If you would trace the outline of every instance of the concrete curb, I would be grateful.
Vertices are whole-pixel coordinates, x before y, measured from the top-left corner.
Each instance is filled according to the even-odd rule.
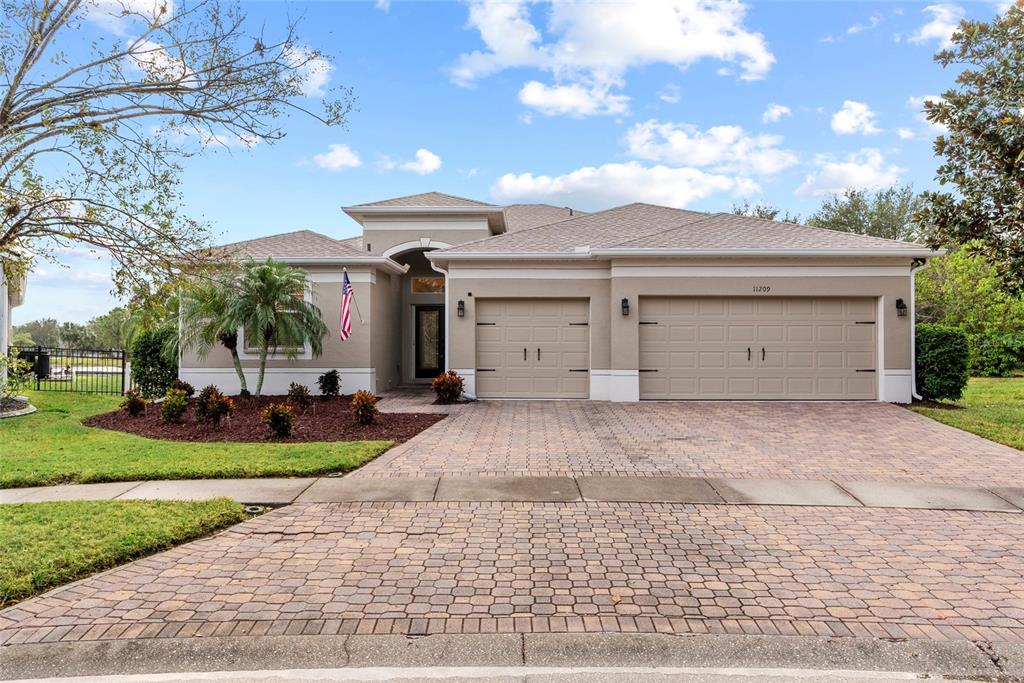
[[[1024,487],[977,487],[915,482],[802,480],[732,479],[675,477],[577,477],[384,478],[379,477],[165,480],[0,489],[0,503],[20,503],[68,500],[204,500],[225,496],[246,504],[283,505],[294,503],[419,502],[651,503],[902,508],[956,511],[1021,513],[1024,509]]]
[[[1024,674],[1024,646],[987,643],[879,640],[875,639],[768,636],[630,634],[493,634],[489,635],[435,635],[420,637],[382,635],[288,636],[79,642],[6,646],[0,650],[5,664],[0,671],[0,680],[53,677],[199,672],[372,667],[630,667],[682,667],[779,668],[834,671],[849,670],[910,673],[1004,681]]]

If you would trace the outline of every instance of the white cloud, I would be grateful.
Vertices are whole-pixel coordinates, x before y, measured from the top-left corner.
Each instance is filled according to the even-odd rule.
[[[641,201],[664,205],[680,207],[716,192],[730,192],[737,196],[755,194],[761,190],[753,180],[709,173],[693,168],[672,168],[661,165],[648,166],[632,161],[627,163],[612,163],[594,167],[584,167],[563,175],[555,176],[535,175],[531,173],[507,174],[498,179],[491,191],[496,199],[507,202],[537,201],[584,206],[600,206]]]
[[[787,106],[775,103],[770,103],[762,115],[762,123],[777,123],[784,117],[793,115],[791,109]]]
[[[876,122],[876,116],[867,104],[850,100],[845,100],[841,109],[832,116],[831,125],[833,131],[841,135],[847,135],[859,133],[866,135],[875,134],[881,131]]]
[[[324,95],[326,85],[335,67],[326,59],[316,55],[313,51],[298,45],[286,45],[283,52],[284,58],[295,70],[293,77],[295,85],[305,97],[316,97]]]
[[[848,189],[875,189],[889,187],[897,183],[906,169],[887,163],[882,153],[878,149],[866,148],[851,154],[840,160],[830,155],[820,155],[816,158],[817,172],[807,176],[803,184],[794,193],[799,197],[821,196],[840,193]]]
[[[916,136],[912,130],[905,128],[897,128],[897,134],[899,138],[905,140],[912,139]]]
[[[125,48],[128,52],[128,58],[132,67],[146,74],[154,80],[171,82],[185,79],[184,85],[190,89],[199,85],[198,78],[190,78],[191,73],[183,61],[168,53],[164,46],[158,43],[147,39],[129,41]]]
[[[86,19],[117,35],[122,36],[128,33],[130,28],[148,24],[159,18],[172,16],[174,9],[172,0],[86,0],[82,6],[82,12]]]
[[[930,15],[931,19],[921,27],[908,38],[909,42],[919,44],[934,41],[942,48],[950,47],[951,43],[951,36],[959,28],[959,22],[966,16],[963,8],[957,5],[948,3],[930,5],[924,8],[923,12]]]
[[[773,175],[799,162],[794,152],[779,147],[783,137],[775,135],[750,135],[741,126],[715,126],[703,131],[691,124],[661,122],[650,120],[631,127],[625,137],[628,153],[633,157],[650,161],[697,167],[707,167],[714,172],[761,175]]]
[[[882,21],[883,17],[879,14],[873,14],[866,23],[860,23],[852,25],[846,29],[846,33],[849,35],[853,35],[876,28]]]
[[[599,85],[587,87],[579,83],[549,86],[534,80],[525,84],[519,93],[519,101],[524,105],[534,109],[548,116],[559,115],[568,115],[577,118],[596,114],[607,115],[615,115],[627,113],[629,96],[610,94],[608,87]]]
[[[381,162],[381,166],[386,169],[397,169],[409,171],[417,173],[421,175],[427,175],[439,170],[442,166],[442,161],[440,157],[432,152],[424,148],[421,148],[416,151],[414,160],[402,162],[385,157]]]
[[[454,82],[465,87],[507,68],[530,67],[551,73],[556,83],[547,90],[555,91],[573,85],[604,94],[604,98],[625,96],[609,94],[611,88],[621,87],[627,70],[649,64],[666,63],[682,69],[707,58],[738,65],[744,80],[762,79],[775,61],[762,34],[749,31],[744,24],[747,7],[737,0],[648,0],[643,3],[580,2],[553,0],[547,13],[546,35],[531,21],[531,0],[470,0],[468,25],[478,31],[486,49],[461,54],[449,72]],[[595,113],[604,113],[609,106],[595,107]],[[621,99],[611,106],[625,107]]]
[[[390,10],[391,3],[390,0],[376,0],[375,7],[379,10],[386,12]]]
[[[344,144],[329,144],[327,152],[314,155],[313,162],[321,168],[336,171],[345,168],[352,168],[360,166],[362,162],[358,154],[354,151]]]
[[[678,85],[672,84],[667,84],[657,95],[659,99],[667,103],[674,104],[681,101],[681,91]]]
[[[943,124],[934,123],[928,120],[923,108],[926,102],[940,103],[944,101],[943,97],[936,95],[923,95],[921,96],[913,96],[909,97],[906,104],[910,108],[915,111],[917,120],[928,126],[931,130],[942,133],[948,132],[948,127]]]

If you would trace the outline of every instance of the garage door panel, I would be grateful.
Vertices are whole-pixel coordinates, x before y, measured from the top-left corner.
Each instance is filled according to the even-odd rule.
[[[477,325],[477,394],[482,398],[585,398],[589,396],[589,329],[588,324],[589,302],[584,300],[530,299],[479,299],[476,304],[477,321],[494,325]]]
[[[651,324],[640,326],[640,368],[654,372],[640,372],[640,398],[775,399],[874,399],[876,394],[876,372],[857,372],[876,369],[875,300],[869,299],[714,297],[641,298],[639,304],[640,319]]]

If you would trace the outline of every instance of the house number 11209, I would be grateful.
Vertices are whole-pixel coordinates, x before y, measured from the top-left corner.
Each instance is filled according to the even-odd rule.
[[[767,285],[754,285],[752,289],[753,293],[767,293],[771,291],[771,287]]]

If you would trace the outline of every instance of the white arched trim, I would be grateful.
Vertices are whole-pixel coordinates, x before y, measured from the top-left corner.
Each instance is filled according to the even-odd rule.
[[[450,244],[434,240],[430,238],[425,237],[414,241],[410,241],[395,245],[386,250],[381,256],[388,258],[407,252],[415,250],[431,250],[445,248],[452,246]]]

